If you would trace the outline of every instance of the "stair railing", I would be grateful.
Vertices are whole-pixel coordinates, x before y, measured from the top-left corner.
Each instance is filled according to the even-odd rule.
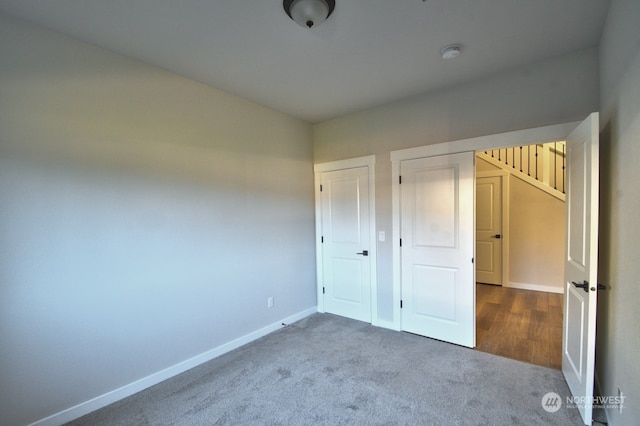
[[[564,141],[557,141],[548,143],[497,149],[484,151],[485,155],[489,156],[514,170],[524,174],[552,188],[565,194],[566,190],[566,145]]]

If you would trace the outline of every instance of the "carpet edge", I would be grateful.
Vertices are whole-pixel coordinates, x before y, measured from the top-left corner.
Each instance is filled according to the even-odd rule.
[[[317,305],[279,320],[259,329],[183,361],[116,389],[61,411],[32,423],[28,426],[57,426],[76,419],[141,391],[229,352],[282,328],[283,323],[290,324],[303,319],[318,312]]]

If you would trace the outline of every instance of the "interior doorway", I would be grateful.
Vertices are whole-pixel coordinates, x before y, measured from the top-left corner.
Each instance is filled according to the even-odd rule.
[[[590,424],[593,393],[595,358],[595,335],[597,300],[597,268],[599,175],[598,138],[599,120],[598,113],[593,113],[581,122],[550,126],[399,150],[391,152],[392,168],[392,234],[397,242],[392,248],[393,262],[393,321],[388,322],[389,327],[402,331],[403,287],[403,275],[401,271],[403,244],[403,223],[401,219],[402,165],[404,161],[488,149],[497,146],[521,146],[566,138],[568,171],[565,243],[558,244],[564,253],[554,259],[562,258],[566,275],[562,280],[563,308],[562,371],[573,396],[588,402],[579,410],[586,424]],[[475,346],[476,335],[475,314],[471,326]],[[537,249],[529,240],[523,239],[525,247]],[[538,251],[550,251],[551,247],[547,243]],[[464,309],[475,311],[476,307],[474,303]],[[463,201],[475,205],[473,197]],[[471,284],[475,298],[475,283],[472,279]],[[551,268],[536,268],[537,271],[545,271]],[[473,263],[475,258],[471,257],[468,262]]]
[[[318,311],[331,313],[377,325],[377,290],[376,267],[377,249],[375,237],[375,155],[314,164],[316,206],[316,262]]]
[[[566,213],[563,190],[564,176],[558,176],[565,171],[564,144],[555,142],[556,148],[540,145],[477,152],[476,192],[476,349],[486,352],[534,364],[557,369],[562,368],[563,287],[564,217]],[[515,253],[510,253],[510,241],[515,234]],[[526,251],[521,249],[529,244],[539,249]],[[553,223],[555,227],[549,234],[549,223]],[[514,264],[513,276],[510,272],[510,262]],[[553,256],[553,265],[549,265],[549,256]],[[518,204],[510,210],[511,202]]]
[[[507,275],[502,265],[508,258],[507,254],[508,247],[503,230],[508,222],[508,211],[505,198],[508,192],[508,173],[502,170],[478,171],[475,178],[476,199],[476,219],[475,223],[476,241],[475,267],[476,271],[476,282],[486,284],[503,285],[503,277]]]

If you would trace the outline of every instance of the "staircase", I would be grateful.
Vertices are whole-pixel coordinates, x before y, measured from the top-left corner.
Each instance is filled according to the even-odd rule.
[[[565,202],[566,182],[566,143],[561,141],[491,150],[477,153],[478,157],[496,166],[554,196]]]

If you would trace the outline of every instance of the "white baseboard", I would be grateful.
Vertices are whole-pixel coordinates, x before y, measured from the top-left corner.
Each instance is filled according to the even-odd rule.
[[[554,287],[537,284],[522,283],[512,282],[507,283],[509,284],[504,284],[505,287],[527,290],[546,292],[554,293],[558,293],[562,294],[565,290],[561,287]]]
[[[313,307],[277,321],[269,325],[191,358],[112,391],[32,423],[30,426],[58,426],[83,416],[89,413],[132,395],[154,385],[231,351],[282,328],[282,323],[289,324],[300,320],[317,312],[317,307]]]

